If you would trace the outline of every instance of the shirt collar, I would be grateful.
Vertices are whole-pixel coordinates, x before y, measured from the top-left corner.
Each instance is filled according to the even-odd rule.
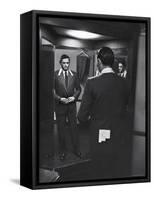
[[[62,72],[65,77],[65,71],[61,68],[58,73],[58,76],[62,75],[61,74]],[[69,72],[72,77],[73,75],[73,74],[71,70],[67,70],[67,76]]]
[[[100,74],[111,73],[115,73],[111,67],[107,67],[103,69],[100,73]]]

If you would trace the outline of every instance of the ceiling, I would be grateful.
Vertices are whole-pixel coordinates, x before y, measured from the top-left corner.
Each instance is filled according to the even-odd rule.
[[[139,23],[131,22],[116,21],[97,19],[98,20],[90,19],[92,20],[84,18],[82,19],[73,18],[75,19],[69,18],[54,18],[40,17],[39,21],[40,23],[41,36],[57,46],[66,46],[70,44],[74,47],[85,47],[98,48],[99,44],[100,44],[104,41],[111,40],[123,40],[128,41],[132,40],[135,36],[139,34],[140,30],[140,26],[141,27]],[[101,36],[102,37],[91,39],[78,39],[69,35],[68,34],[68,30],[78,30],[87,31],[93,33],[100,34]]]

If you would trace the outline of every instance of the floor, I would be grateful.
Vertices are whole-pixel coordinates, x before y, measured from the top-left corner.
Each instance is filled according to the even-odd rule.
[[[82,154],[82,159],[78,158],[77,156],[72,153],[72,148],[70,138],[68,133],[67,138],[68,153],[66,158],[63,162],[59,158],[59,150],[58,139],[57,128],[55,125],[54,130],[54,134],[55,135],[51,136],[51,133],[45,133],[40,136],[40,154],[39,161],[40,165],[39,172],[39,179],[40,183],[44,183],[55,182],[60,181],[60,177],[61,171],[59,170],[63,169],[63,172],[71,177],[71,170],[69,169],[73,169],[73,173],[78,171],[85,166],[90,162],[90,157],[89,153],[90,149],[89,144],[89,137],[88,133],[84,130],[79,130],[80,136],[79,134],[80,140],[80,150]],[[132,159],[132,169],[131,176],[144,176],[145,174],[145,136],[134,135],[133,138],[133,145],[132,150],[133,154]]]

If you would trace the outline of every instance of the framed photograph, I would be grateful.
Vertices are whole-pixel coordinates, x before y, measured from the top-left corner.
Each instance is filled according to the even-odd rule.
[[[63,187],[99,185],[110,184],[146,182],[150,182],[150,18],[140,17],[103,15],[76,13],[53,12],[47,11],[31,11],[21,15],[21,43],[21,144],[20,142],[21,151],[20,158],[21,162],[20,180],[22,185],[32,189]]]

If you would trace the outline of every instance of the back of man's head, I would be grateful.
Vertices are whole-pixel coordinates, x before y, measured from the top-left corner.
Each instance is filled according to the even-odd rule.
[[[112,67],[112,65],[114,61],[114,55],[112,50],[108,47],[102,47],[99,51],[97,58],[99,58],[101,60],[102,64],[108,66]]]

